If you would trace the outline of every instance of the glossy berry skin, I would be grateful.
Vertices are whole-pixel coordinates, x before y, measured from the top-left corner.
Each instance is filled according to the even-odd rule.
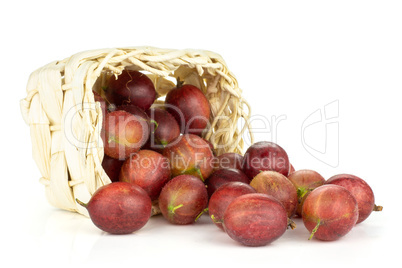
[[[119,181],[119,174],[122,166],[124,162],[123,160],[116,159],[108,156],[108,155],[105,154],[102,162],[102,166],[104,170],[112,182],[116,182]]]
[[[108,102],[117,106],[124,104],[134,105],[140,108],[145,111],[151,107],[156,98],[156,93],[155,88],[152,81],[144,74],[140,72],[136,71],[128,70],[123,70],[121,74],[118,77],[112,76],[110,80],[107,88],[105,91],[105,95]]]
[[[133,153],[137,152],[145,143],[149,137],[149,125],[137,116],[122,110],[114,111],[106,114],[105,119],[106,127],[101,131],[104,131],[104,153],[113,158],[123,160],[129,157]]]
[[[340,174],[332,177],[327,180],[325,184],[331,184],[341,186],[347,189],[355,198],[358,204],[359,212],[359,217],[356,223],[360,223],[367,219],[374,209],[375,207],[375,201],[374,194],[370,186],[362,179],[354,175],[348,174]]]
[[[184,225],[194,223],[198,215],[207,207],[208,201],[208,195],[204,183],[196,177],[191,175],[180,175],[169,181],[163,188],[159,197],[159,207],[163,216],[171,223],[180,225]]]
[[[214,192],[223,185],[229,182],[233,182],[235,181],[242,182],[248,184],[249,184],[250,181],[248,177],[241,171],[237,169],[221,169],[217,170],[209,176],[205,183],[207,185],[207,189],[209,197],[211,197]]]
[[[302,209],[302,218],[305,226],[311,234],[310,239],[314,237],[320,240],[329,241],[336,240],[345,235],[355,226],[358,218],[358,208],[357,201],[350,192],[341,186],[328,184],[319,187],[312,191],[305,200]]]
[[[184,174],[187,174],[195,176],[199,178],[203,181],[211,175],[213,171],[213,165],[212,161],[214,157],[209,145],[201,137],[191,134],[185,134],[172,141],[163,151],[163,155],[169,159],[170,163],[172,176],[176,176]]]
[[[146,112],[149,117],[151,121],[151,131],[148,148],[155,149],[161,151],[171,142],[180,136],[180,128],[174,117],[170,113],[163,109],[159,108],[152,108],[146,111]]]
[[[255,189],[248,184],[241,182],[229,182],[222,186],[213,193],[209,201],[208,206],[208,211],[210,216],[212,220],[216,226],[223,230],[223,224],[222,224],[224,213],[229,204],[236,198],[242,195],[252,193],[256,193]]]
[[[145,191],[137,185],[123,182],[116,182],[101,187],[95,192],[86,206],[90,217],[93,222],[99,229],[112,234],[126,234],[131,233],[140,229],[147,223],[151,215],[152,204],[151,200]]]
[[[150,119],[146,113],[140,108],[134,105],[121,105],[116,107],[115,111],[125,111],[136,116],[139,120],[146,122],[146,124],[150,125]]]
[[[256,189],[257,192],[267,194],[272,196],[282,203],[286,210],[289,218],[290,218],[295,214],[298,202],[297,192],[294,186],[285,176],[280,173],[273,171],[262,171],[250,182],[250,186]]]
[[[208,99],[200,89],[192,85],[187,84],[183,85],[180,81],[175,89],[170,90],[166,96],[165,102],[167,111],[173,115],[180,127],[182,133],[201,135],[208,124],[210,115],[210,108]]]
[[[280,202],[271,196],[265,194],[255,193],[240,196],[230,203],[225,212],[223,218],[223,223],[224,229],[229,236],[236,241],[247,246],[264,246],[274,241],[284,234],[287,228],[288,220],[286,210]]]
[[[148,150],[141,150],[138,152],[133,154],[127,159],[125,161],[121,168],[119,176],[119,180],[125,182],[134,183],[138,185],[146,191],[152,200],[157,200],[162,188],[170,179],[170,168],[168,159],[162,155],[154,151]]]
[[[228,152],[230,153],[225,153],[217,157],[215,169],[234,168],[242,171],[243,167],[242,166],[243,160],[243,156],[237,153],[232,153]]]
[[[306,198],[311,191],[325,183],[325,179],[316,171],[304,169],[305,170],[300,170],[292,172],[288,177],[288,178],[293,184],[297,190],[298,202],[296,213],[299,216],[301,216],[302,210],[302,206]]]
[[[259,172],[264,171],[276,171],[287,177],[290,169],[290,165],[288,156],[285,150],[281,147],[273,142],[261,141],[254,144],[249,147],[244,155],[243,164],[242,164],[244,173],[252,180]]]

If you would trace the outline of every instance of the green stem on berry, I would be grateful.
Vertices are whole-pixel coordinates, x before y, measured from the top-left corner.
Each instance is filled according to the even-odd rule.
[[[181,204],[174,207],[172,206],[168,206],[169,213],[171,214],[175,214],[175,210],[179,209],[179,208],[183,207],[183,204]]]
[[[158,122],[152,119],[150,119],[150,123],[153,123],[155,126],[152,132],[153,133],[155,133],[156,129],[157,129],[159,124],[157,123]]]
[[[208,208],[206,208],[200,212],[195,219],[195,223],[202,215],[203,214],[207,212],[208,212]]]
[[[309,189],[303,187],[299,187],[297,190],[297,194],[300,200],[301,199],[309,192]]]
[[[108,142],[109,145],[111,142],[115,142],[117,144],[124,144],[120,142],[117,137],[110,135],[107,142]]]
[[[85,208],[87,208],[88,203],[85,203],[76,198],[76,201],[77,203]]]
[[[223,224],[223,220],[221,220],[215,219],[217,218],[213,215],[211,215],[211,218],[214,223],[218,223]]]
[[[200,168],[196,168],[196,171],[200,177],[203,182],[204,182],[204,179],[202,174]]]
[[[321,221],[322,220],[318,219],[317,224],[312,231],[310,236],[308,240],[311,240],[312,239],[314,235],[317,231],[321,223]]]
[[[160,141],[160,142],[165,148],[168,144],[168,142],[164,140]]]
[[[196,167],[189,169],[182,172],[182,174],[185,174],[194,175],[195,172],[204,183],[204,179],[201,171],[200,168]]]

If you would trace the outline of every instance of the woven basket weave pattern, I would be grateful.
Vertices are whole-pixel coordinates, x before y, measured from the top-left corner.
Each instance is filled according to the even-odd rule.
[[[87,215],[87,211],[75,202],[75,197],[86,202],[99,187],[111,182],[101,166],[103,155],[103,145],[99,135],[102,124],[102,113],[99,103],[95,103],[92,90],[98,91],[102,87],[106,85],[111,75],[119,75],[124,68],[143,71],[153,80],[159,98],[163,96],[175,86],[171,78],[180,77],[185,83],[195,85],[203,91],[210,103],[211,111],[210,125],[204,136],[217,148],[217,153],[232,152],[243,152],[243,139],[245,132],[249,133],[252,142],[253,138],[249,126],[250,108],[248,104],[241,96],[241,91],[235,78],[219,55],[209,51],[160,49],[151,47],[134,47],[132,48],[106,49],[94,50],[78,53],[66,59],[49,63],[31,74],[27,87],[27,97],[20,102],[23,118],[30,127],[33,157],[42,175],[40,182],[45,184],[47,199],[53,206]],[[242,117],[242,126],[238,125]]]

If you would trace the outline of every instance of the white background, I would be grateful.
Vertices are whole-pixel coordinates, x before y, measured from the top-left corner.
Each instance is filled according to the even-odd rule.
[[[331,266],[359,267],[365,264],[380,264],[397,258],[400,251],[396,245],[401,239],[398,223],[400,216],[401,163],[402,137],[400,94],[402,82],[402,7],[399,1],[229,1],[141,1],[71,1],[9,1],[2,5],[0,20],[2,41],[1,48],[2,114],[1,209],[1,266],[38,264],[42,267],[77,266],[89,267],[93,265],[118,267],[122,265],[133,267],[181,266],[220,267],[234,264],[267,266],[292,264],[298,267]],[[211,50],[221,54],[236,77],[245,97],[253,108],[252,114],[265,116],[272,123],[272,117],[284,119],[269,129],[270,133],[256,133],[256,140],[273,140],[286,149],[296,169],[308,168],[318,171],[326,178],[339,173],[352,173],[365,179],[373,187],[377,203],[384,206],[384,212],[373,213],[369,219],[355,227],[348,235],[334,242],[307,241],[308,233],[300,220],[295,221],[299,226],[267,247],[249,248],[239,245],[219,230],[204,215],[197,224],[189,226],[173,226],[160,217],[152,218],[144,228],[132,235],[120,236],[107,235],[99,230],[85,217],[53,208],[47,203],[43,187],[39,182],[40,174],[32,159],[29,129],[22,120],[19,108],[19,100],[25,97],[25,88],[30,72],[54,60],[63,59],[83,50],[112,47],[136,46],[147,45],[166,48],[195,48]],[[317,116],[326,105],[330,121],[310,125],[311,115]],[[255,127],[261,128],[268,122],[255,121]]]

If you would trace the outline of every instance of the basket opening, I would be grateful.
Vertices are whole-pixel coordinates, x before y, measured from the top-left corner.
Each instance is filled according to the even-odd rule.
[[[183,66],[179,67],[176,71],[171,73],[167,76],[160,76],[144,70],[139,69],[137,66],[133,65],[125,67],[125,69],[130,70],[136,70],[147,75],[153,82],[158,95],[156,102],[160,104],[164,102],[166,94],[177,85],[177,77],[178,77],[187,84],[191,84],[199,87],[205,94],[208,84],[208,78],[199,76],[195,68],[190,68],[187,66]],[[105,97],[104,89],[106,91],[109,81],[114,74],[111,70],[105,69],[96,80],[93,86],[92,90]]]
[[[154,103],[156,106],[164,104],[166,94],[176,86],[178,76],[186,84],[190,84],[197,87],[206,94],[207,98],[216,104],[210,108],[217,111],[222,107],[217,102],[221,102],[221,105],[225,105],[223,112],[217,119],[217,123],[207,137],[209,139],[214,140],[216,144],[221,144],[221,150],[217,150],[221,153],[229,149],[234,149],[231,144],[240,138],[239,135],[245,137],[243,129],[248,128],[246,120],[241,117],[248,114],[248,107],[244,107],[247,111],[245,114],[238,106],[242,104],[235,98],[226,98],[227,92],[223,92],[220,84],[217,80],[215,75],[210,74],[206,68],[200,76],[200,70],[196,68],[192,68],[186,65],[182,65],[167,75],[161,75],[160,73],[142,70],[138,66],[130,65],[124,68],[128,70],[137,70],[147,75],[152,81],[157,92],[157,98]],[[110,79],[114,74],[110,69],[105,68],[97,79],[93,86],[93,90],[98,93],[103,97],[105,96],[104,91],[107,87]],[[222,134],[214,135],[217,129],[226,127],[230,129],[230,134],[226,134],[222,136]],[[232,121],[236,121],[235,125]],[[212,125],[213,119],[210,122]],[[238,130],[235,131],[236,126]],[[223,102],[226,99],[226,103]]]

